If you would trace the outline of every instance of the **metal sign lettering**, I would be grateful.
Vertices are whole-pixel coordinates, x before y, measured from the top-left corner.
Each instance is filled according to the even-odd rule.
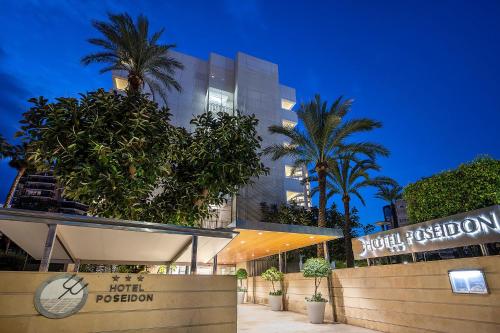
[[[487,243],[500,241],[500,206],[493,206],[486,208],[477,210],[448,217],[411,225],[357,238],[353,243],[353,249],[356,259],[363,259],[416,252],[430,251],[449,248]]]

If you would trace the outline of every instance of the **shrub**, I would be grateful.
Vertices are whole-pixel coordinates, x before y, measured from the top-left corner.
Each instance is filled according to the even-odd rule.
[[[407,186],[404,190],[403,194],[408,206],[408,216],[411,223],[417,223],[448,216],[459,213],[482,208],[497,204],[500,204],[500,160],[496,160],[490,157],[480,157],[471,162],[463,164],[456,169],[439,173],[428,178],[425,178]]]
[[[238,291],[246,291],[246,287],[245,289],[242,285],[242,280],[247,279],[248,275],[247,271],[243,268],[241,268],[236,271],[236,278],[237,278],[239,282]]]
[[[325,259],[321,258],[311,258],[306,261],[304,265],[303,276],[310,278],[314,278],[314,284],[315,286],[314,293],[311,298],[306,298],[307,301],[314,302],[326,302],[327,300],[322,297],[321,293],[318,292],[318,288],[320,285],[322,278],[326,277],[330,274],[331,270],[329,263]]]
[[[279,282],[283,280],[284,276],[285,275],[281,272],[275,267],[272,267],[268,269],[260,276],[266,281],[270,281],[272,285],[272,291],[269,292],[269,295],[275,296],[279,296],[282,295],[282,290],[276,290],[275,287],[274,282]]]

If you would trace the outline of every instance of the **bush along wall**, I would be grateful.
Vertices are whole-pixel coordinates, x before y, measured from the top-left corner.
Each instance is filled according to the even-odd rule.
[[[490,206],[500,203],[500,161],[489,157],[480,157],[471,162],[460,165],[457,169],[446,171],[418,181],[407,186],[404,190],[404,198],[407,202],[408,217],[412,223],[417,223]]]

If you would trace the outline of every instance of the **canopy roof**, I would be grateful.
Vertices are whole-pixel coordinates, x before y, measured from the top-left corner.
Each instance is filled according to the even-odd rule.
[[[308,226],[258,222],[250,222],[238,220],[230,226],[233,230],[238,232],[237,236],[226,246],[218,256],[218,262],[222,264],[231,264],[248,261],[316,244],[341,237],[343,233],[338,229],[312,227]]]
[[[6,235],[38,261],[42,258],[45,244],[50,225],[57,225],[57,236],[52,253],[52,262],[70,262],[78,260],[82,263],[117,263],[140,264],[167,264],[173,262],[191,262],[191,243],[194,236],[198,236],[197,247],[197,261],[203,263],[208,262],[228,244],[238,234],[230,230],[215,230],[185,227],[176,225],[113,219],[94,217],[0,208],[0,231]]]

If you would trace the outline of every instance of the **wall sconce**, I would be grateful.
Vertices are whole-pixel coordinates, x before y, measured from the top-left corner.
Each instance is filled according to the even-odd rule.
[[[462,269],[458,270],[452,270],[448,271],[449,278],[453,293],[466,294],[488,294],[489,292],[484,273],[481,269]]]

